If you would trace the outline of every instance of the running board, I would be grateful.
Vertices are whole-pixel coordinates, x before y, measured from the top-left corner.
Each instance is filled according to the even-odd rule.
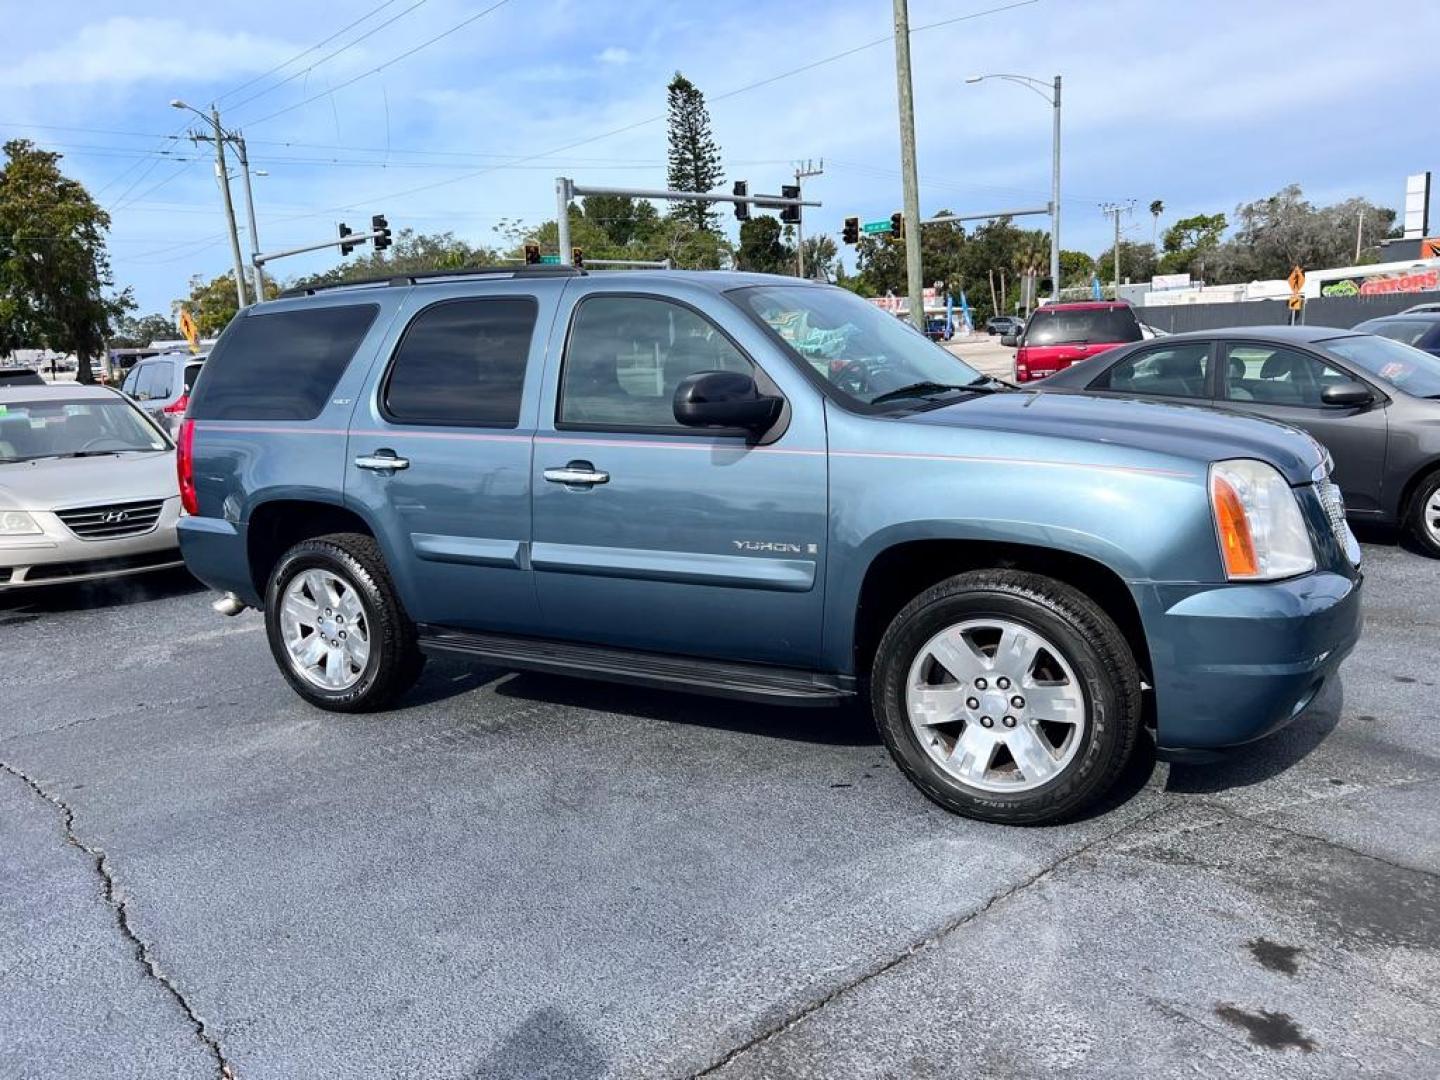
[[[854,677],[758,664],[722,661],[586,644],[460,630],[422,624],[418,628],[421,649],[470,656],[497,666],[749,700],[794,705],[832,705],[854,697],[856,690]]]

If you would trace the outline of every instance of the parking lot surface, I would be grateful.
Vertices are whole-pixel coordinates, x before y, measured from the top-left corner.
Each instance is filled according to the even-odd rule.
[[[1336,686],[1282,734],[1218,766],[1137,763],[1118,802],[1065,827],[1015,829],[969,822],[933,808],[899,775],[860,712],[785,710],[434,662],[399,710],[354,718],[320,713],[299,702],[274,670],[257,614],[222,620],[186,577],[0,601],[0,1077],[1031,1077],[1432,1077],[1440,1074],[1440,758],[1435,751],[1440,565],[1382,541],[1367,544],[1367,632]]]

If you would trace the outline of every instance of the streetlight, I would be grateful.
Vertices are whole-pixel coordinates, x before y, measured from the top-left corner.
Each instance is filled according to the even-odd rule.
[[[1059,239],[1060,204],[1061,90],[1062,81],[1060,75],[1055,75],[1052,82],[1016,74],[969,75],[965,79],[966,84],[974,84],[990,78],[1010,81],[1026,87],[1039,95],[1052,105],[1053,111],[1052,176],[1051,211],[1052,224],[1050,269],[1052,280],[1052,301],[1058,301],[1060,292]]]
[[[247,307],[244,265],[240,249],[234,210],[229,184],[229,176],[225,161],[224,145],[227,140],[235,144],[241,168],[246,199],[252,254],[259,253],[247,155],[243,138],[236,134],[227,133],[221,125],[218,110],[212,105],[209,115],[177,98],[169,102],[172,108],[190,111],[213,127],[216,156],[217,181],[220,187],[228,226],[236,279],[236,289],[239,308]],[[257,303],[264,299],[263,282],[258,265],[252,262],[253,287]]]

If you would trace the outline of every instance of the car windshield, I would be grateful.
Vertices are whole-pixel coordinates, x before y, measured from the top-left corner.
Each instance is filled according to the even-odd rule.
[[[1024,341],[1025,346],[1044,346],[1064,344],[1099,343],[1126,343],[1142,340],[1142,333],[1134,313],[1127,307],[1064,309],[1058,310],[1042,307],[1031,315]]]
[[[0,401],[0,464],[50,457],[95,456],[114,453],[163,451],[169,448],[164,436],[133,407],[122,399],[106,398]]]
[[[1411,396],[1440,399],[1440,360],[1426,352],[1390,338],[1367,334],[1333,339],[1323,342],[1325,349]]]
[[[893,315],[843,289],[785,285],[745,288],[727,294],[736,304],[758,320],[807,363],[818,377],[858,405],[926,401],[946,392],[990,385],[992,381]]]
[[[1417,346],[1435,326],[1435,322],[1427,319],[1394,319],[1362,324],[1357,330],[1385,337],[1408,345]]]

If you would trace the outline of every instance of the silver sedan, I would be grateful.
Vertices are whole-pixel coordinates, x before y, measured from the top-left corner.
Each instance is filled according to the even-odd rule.
[[[119,392],[99,387],[70,386],[18,387],[0,390],[0,590],[128,575],[182,565],[175,530],[180,508],[174,446],[167,435]]]

